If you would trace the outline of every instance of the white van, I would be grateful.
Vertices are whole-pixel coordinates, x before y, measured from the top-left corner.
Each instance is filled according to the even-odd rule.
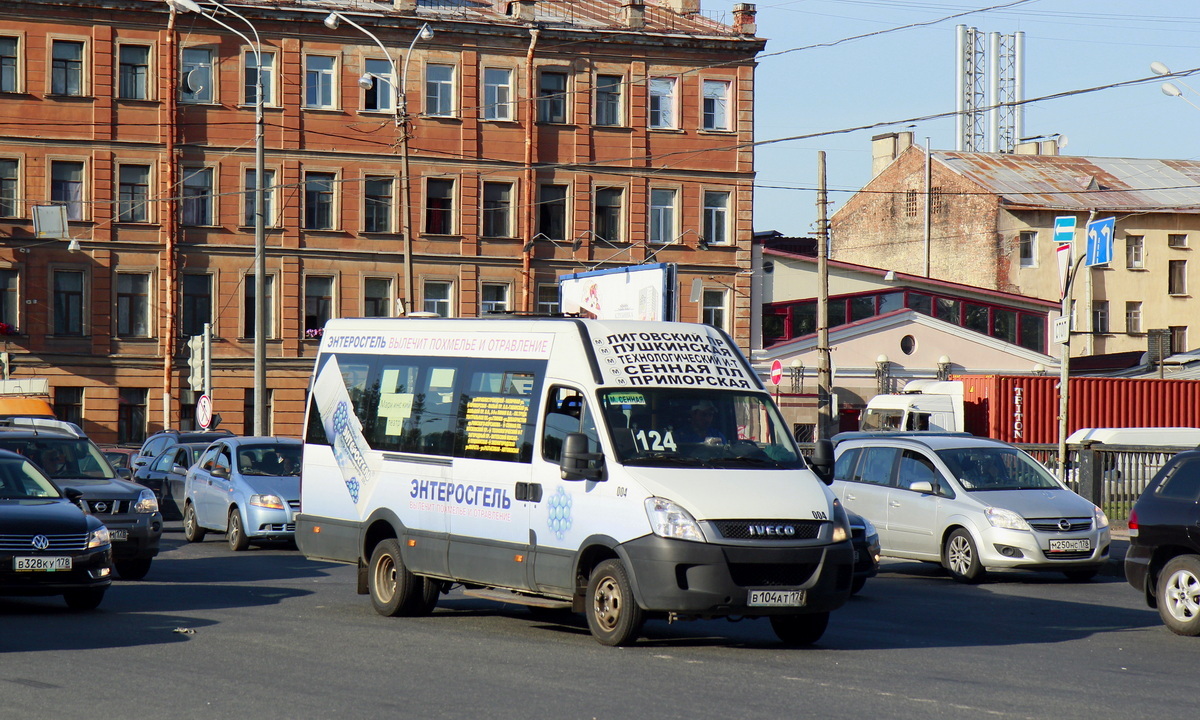
[[[431,613],[441,594],[460,583],[469,594],[544,608],[555,606],[585,613],[594,637],[608,646],[634,643],[645,618],[769,617],[776,634],[788,644],[810,644],[821,637],[831,612],[851,594],[853,552],[845,513],[825,483],[809,469],[771,398],[728,335],[708,325],[550,318],[498,319],[360,319],[328,322],[315,366],[307,415],[297,544],[309,558],[358,563],[360,589],[384,616]],[[817,452],[829,478],[833,456],[826,441]]]

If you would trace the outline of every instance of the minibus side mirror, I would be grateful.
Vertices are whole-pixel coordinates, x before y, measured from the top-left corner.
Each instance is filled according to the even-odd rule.
[[[604,458],[602,454],[588,452],[588,437],[582,433],[569,433],[564,437],[561,459],[561,477],[565,480],[603,480]]]
[[[816,444],[809,461],[815,474],[827,485],[831,485],[833,481],[834,459],[833,443],[828,439],[820,439]]]

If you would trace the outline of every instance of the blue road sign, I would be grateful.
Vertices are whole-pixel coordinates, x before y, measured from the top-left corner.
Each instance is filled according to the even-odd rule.
[[[1074,237],[1076,226],[1076,218],[1073,216],[1061,216],[1055,218],[1054,237],[1057,244],[1068,244],[1072,242]]]
[[[1089,222],[1086,228],[1087,245],[1085,263],[1088,267],[1106,264],[1112,261],[1115,229],[1115,217]]]

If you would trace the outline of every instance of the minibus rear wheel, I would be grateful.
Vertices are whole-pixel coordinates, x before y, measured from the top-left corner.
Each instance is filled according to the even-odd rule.
[[[391,617],[412,614],[412,600],[421,590],[422,582],[404,566],[399,543],[396,539],[390,538],[380,542],[372,552],[368,575],[369,590],[373,606],[379,614]]]

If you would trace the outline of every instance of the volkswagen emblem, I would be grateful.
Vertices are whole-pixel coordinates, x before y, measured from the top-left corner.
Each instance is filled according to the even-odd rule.
[[[47,536],[41,534],[33,536],[31,543],[34,549],[39,550],[45,550],[50,546],[50,542]]]
[[[95,512],[102,513],[107,512],[109,506],[106,502],[102,501],[92,502],[92,507]]]
[[[1058,521],[1057,525],[1060,531],[1069,531],[1072,526],[1071,520],[1063,518]]]

